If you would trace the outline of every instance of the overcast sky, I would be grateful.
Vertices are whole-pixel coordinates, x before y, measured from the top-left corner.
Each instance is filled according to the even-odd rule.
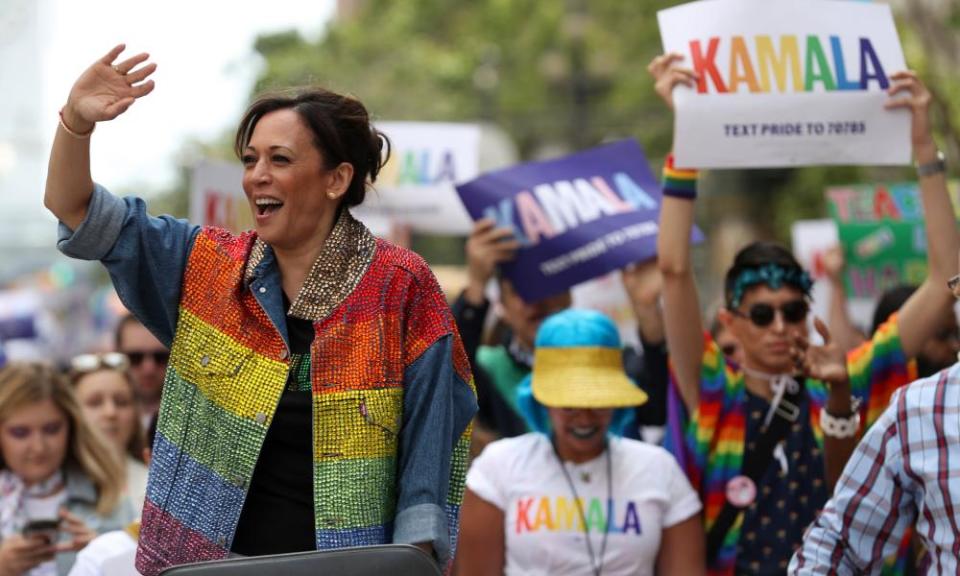
[[[336,7],[334,0],[291,0],[249,1],[167,0],[163,2],[144,2],[136,0],[44,0],[41,11],[43,51],[44,110],[57,110],[63,103],[75,78],[88,66],[117,43],[127,43],[127,55],[146,50],[159,67],[154,76],[157,88],[114,121],[98,126],[92,149],[94,178],[111,188],[131,188],[142,184],[151,189],[171,183],[175,173],[175,152],[189,137],[210,138],[237,124],[256,75],[263,63],[254,54],[252,44],[259,33],[297,28],[308,39],[319,37]],[[54,133],[56,114],[49,114],[48,134]]]

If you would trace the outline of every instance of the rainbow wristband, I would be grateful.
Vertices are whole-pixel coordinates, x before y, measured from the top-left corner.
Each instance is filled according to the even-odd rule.
[[[697,195],[697,185],[698,171],[689,169],[679,169],[674,166],[674,158],[672,152],[665,160],[663,171],[662,189],[663,195],[681,199],[694,200]]]

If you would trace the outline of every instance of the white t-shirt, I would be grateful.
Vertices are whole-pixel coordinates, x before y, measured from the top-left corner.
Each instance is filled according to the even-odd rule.
[[[134,566],[137,542],[128,532],[120,530],[106,533],[98,536],[79,552],[75,563],[68,576],[122,576],[138,574]]]
[[[561,464],[548,438],[539,432],[490,443],[473,462],[467,476],[466,486],[479,497],[504,511],[506,575],[584,575],[593,573],[580,514],[569,485],[560,468]],[[699,499],[673,457],[662,448],[629,439],[610,439],[613,494],[608,495],[606,454],[582,464],[564,463],[582,503],[595,560],[599,563],[605,527],[608,533],[602,569],[605,575],[653,575],[663,529],[673,526],[697,514],[701,507]]]

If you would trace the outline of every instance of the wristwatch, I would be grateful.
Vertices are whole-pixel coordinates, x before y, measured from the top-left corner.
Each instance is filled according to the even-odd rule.
[[[936,154],[936,159],[931,162],[923,164],[918,164],[916,168],[918,177],[921,178],[930,176],[946,172],[946,165],[944,153],[938,150]]]

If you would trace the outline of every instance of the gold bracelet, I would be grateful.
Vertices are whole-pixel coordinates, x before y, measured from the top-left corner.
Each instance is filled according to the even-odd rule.
[[[90,130],[82,133],[76,131],[70,128],[66,123],[64,119],[63,109],[61,108],[59,112],[59,124],[67,133],[75,138],[82,139],[89,138],[94,131],[97,123],[94,123]]]

